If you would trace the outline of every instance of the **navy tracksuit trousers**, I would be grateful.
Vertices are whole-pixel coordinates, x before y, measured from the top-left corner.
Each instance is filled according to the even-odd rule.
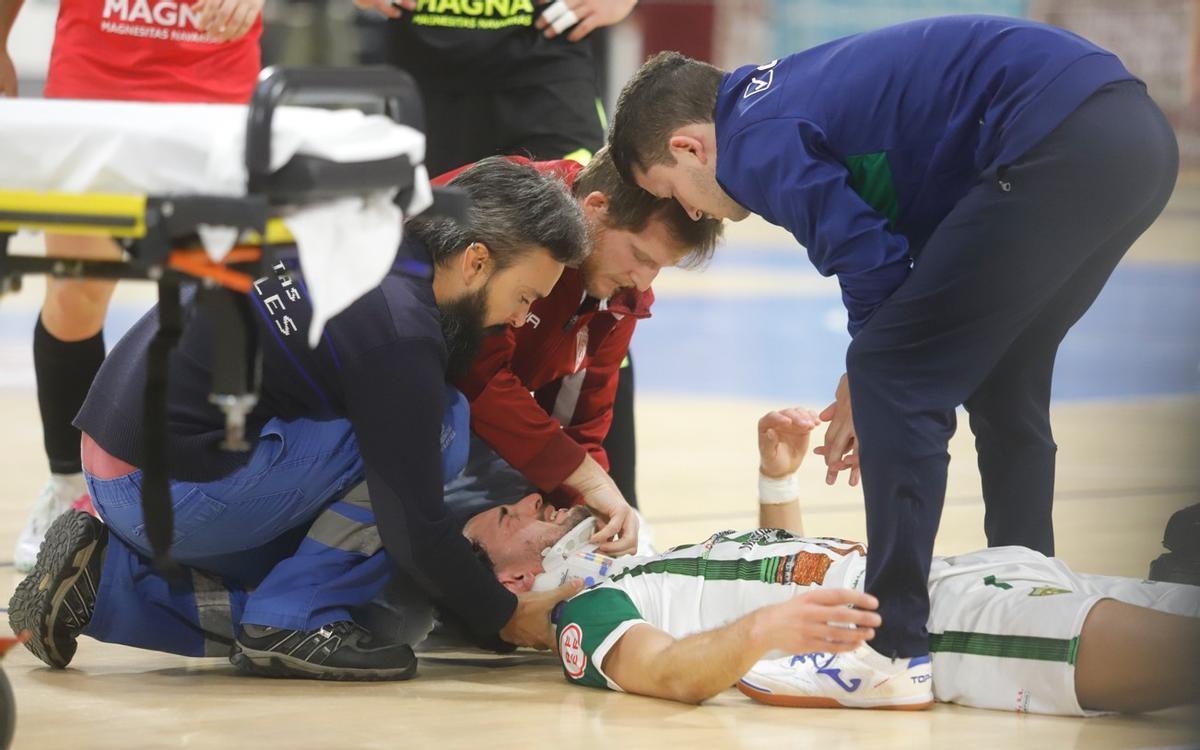
[[[1139,82],[1125,81],[1103,86],[1042,141],[1011,164],[992,165],[937,228],[916,257],[910,277],[871,317],[848,348],[847,369],[866,505],[869,548],[866,590],[879,597],[883,624],[872,644],[882,654],[909,657],[927,654],[928,572],[945,494],[949,441],[956,428],[955,408],[965,404],[975,436],[986,510],[985,527],[989,546],[1022,545],[1053,555],[1052,506],[1056,449],[1049,418],[1050,387],[1057,348],[1067,331],[1088,309],[1126,251],[1160,213],[1172,191],[1178,171],[1178,148],[1169,124]]]

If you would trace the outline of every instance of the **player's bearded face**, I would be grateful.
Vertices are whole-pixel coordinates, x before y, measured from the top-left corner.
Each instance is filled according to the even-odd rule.
[[[559,509],[543,501],[539,495],[531,494],[518,502],[494,508],[472,517],[464,527],[464,535],[478,542],[487,552],[498,571],[506,570],[535,573],[541,572],[542,551],[558,542],[566,533],[591,515],[586,507],[578,506],[567,509]]]

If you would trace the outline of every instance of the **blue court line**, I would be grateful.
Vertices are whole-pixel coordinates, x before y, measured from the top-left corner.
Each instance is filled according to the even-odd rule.
[[[780,290],[733,298],[706,296],[665,297],[654,306],[653,318],[639,325],[633,344],[638,394],[647,394],[776,399],[796,403],[826,404],[842,371],[849,337],[844,331],[845,316],[838,298],[799,297]],[[1200,394],[1200,264],[1175,266],[1130,263],[1119,267],[1091,309],[1068,334],[1059,350],[1053,391],[1055,399],[1088,399]]]
[[[639,325],[633,345],[638,393],[782,400],[794,403],[826,403],[844,367],[845,349],[850,340],[844,329],[845,314],[836,295],[816,297],[791,294],[787,289],[774,289],[729,297],[700,294],[665,295],[654,305],[653,318]],[[1130,262],[1120,265],[1091,310],[1066,337],[1056,364],[1055,399],[1133,398],[1148,396],[1200,394],[1200,263],[1172,265]],[[719,277],[722,269],[745,269],[777,274],[783,267],[800,275],[818,277],[800,248],[785,252],[760,243],[717,254],[709,273]],[[26,359],[37,311],[0,306],[0,354],[31,368]],[[110,348],[143,313],[136,305],[116,305],[109,312],[105,333]]]

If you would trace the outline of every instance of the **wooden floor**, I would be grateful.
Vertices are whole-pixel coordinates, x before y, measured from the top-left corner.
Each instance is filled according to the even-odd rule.
[[[761,747],[769,746],[870,749],[908,747],[1060,749],[1180,747],[1197,736],[1188,710],[1176,710],[1145,716],[1080,719],[1028,716],[940,705],[923,714],[783,709],[755,705],[732,689],[699,708],[568,686],[553,658],[536,654],[480,663],[424,659],[418,680],[392,685],[357,685],[257,680],[235,676],[223,660],[180,658],[82,640],[71,670],[46,670],[24,650],[13,651],[3,664],[15,688],[19,711],[16,748],[239,748],[261,746],[293,748],[498,747]],[[1196,501],[1200,482],[1200,444],[1191,428],[1200,423],[1200,399],[1180,398],[1133,404],[1069,405],[1054,413],[1061,448],[1056,524],[1061,555],[1080,569],[1140,577],[1157,551],[1163,523],[1173,510]],[[695,540],[717,529],[753,526],[755,450],[749,440],[756,416],[770,403],[717,403],[682,400],[645,402],[639,410],[645,477],[642,493],[656,504],[645,509],[661,546]],[[37,425],[32,398],[0,398],[6,424],[0,444],[0,476],[7,478],[0,493],[0,544],[10,545],[23,512],[22,502],[38,490],[40,458]],[[947,504],[938,551],[950,553],[981,547],[982,515],[968,441],[956,438]],[[827,490],[811,467],[812,498],[805,503],[808,533],[863,538],[860,503],[849,489]],[[11,567],[0,570],[0,594],[5,600],[18,579]],[[680,421],[678,413],[706,413],[703,426]]]
[[[499,660],[423,659],[418,679],[408,683],[355,685],[239,678],[222,660],[184,659],[82,640],[71,670],[44,669],[24,649],[13,652],[3,661],[19,702],[16,748],[433,748],[482,747],[739,748],[792,747],[863,750],[907,747],[1061,749],[1184,747],[1196,741],[1199,716],[1185,708],[1138,717],[1054,718],[967,709],[943,704],[919,714],[767,708],[730,690],[698,708],[566,685],[553,657],[533,653]],[[1167,397],[1066,401],[1053,414],[1060,449],[1055,517],[1059,555],[1082,571],[1141,577],[1160,550],[1161,529],[1172,511],[1200,500],[1200,398],[1194,391]],[[751,398],[648,394],[638,397],[640,497],[660,547],[701,539],[717,529],[754,526],[755,420],[766,409],[787,405]],[[13,540],[44,477],[36,399],[28,386],[0,387],[0,560],[8,560]],[[980,490],[969,433],[964,429],[954,441],[947,502],[937,546],[940,554],[983,547]],[[804,505],[808,533],[864,538],[861,497],[848,487],[826,488],[816,465],[809,464]],[[1188,266],[1200,259],[1178,247],[1200,236],[1195,212],[1151,236],[1138,250],[1140,257]],[[0,567],[0,605],[19,580],[10,566]],[[671,288],[666,283],[658,305],[671,304]]]

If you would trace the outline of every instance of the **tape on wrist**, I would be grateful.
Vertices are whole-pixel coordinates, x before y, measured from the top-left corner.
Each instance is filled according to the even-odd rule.
[[[759,474],[758,485],[759,505],[775,505],[788,503],[800,499],[800,487],[799,472],[794,472],[781,478],[774,478]]]
[[[579,16],[561,0],[557,0],[546,8],[543,12],[542,17],[556,33],[562,33],[579,22]]]

